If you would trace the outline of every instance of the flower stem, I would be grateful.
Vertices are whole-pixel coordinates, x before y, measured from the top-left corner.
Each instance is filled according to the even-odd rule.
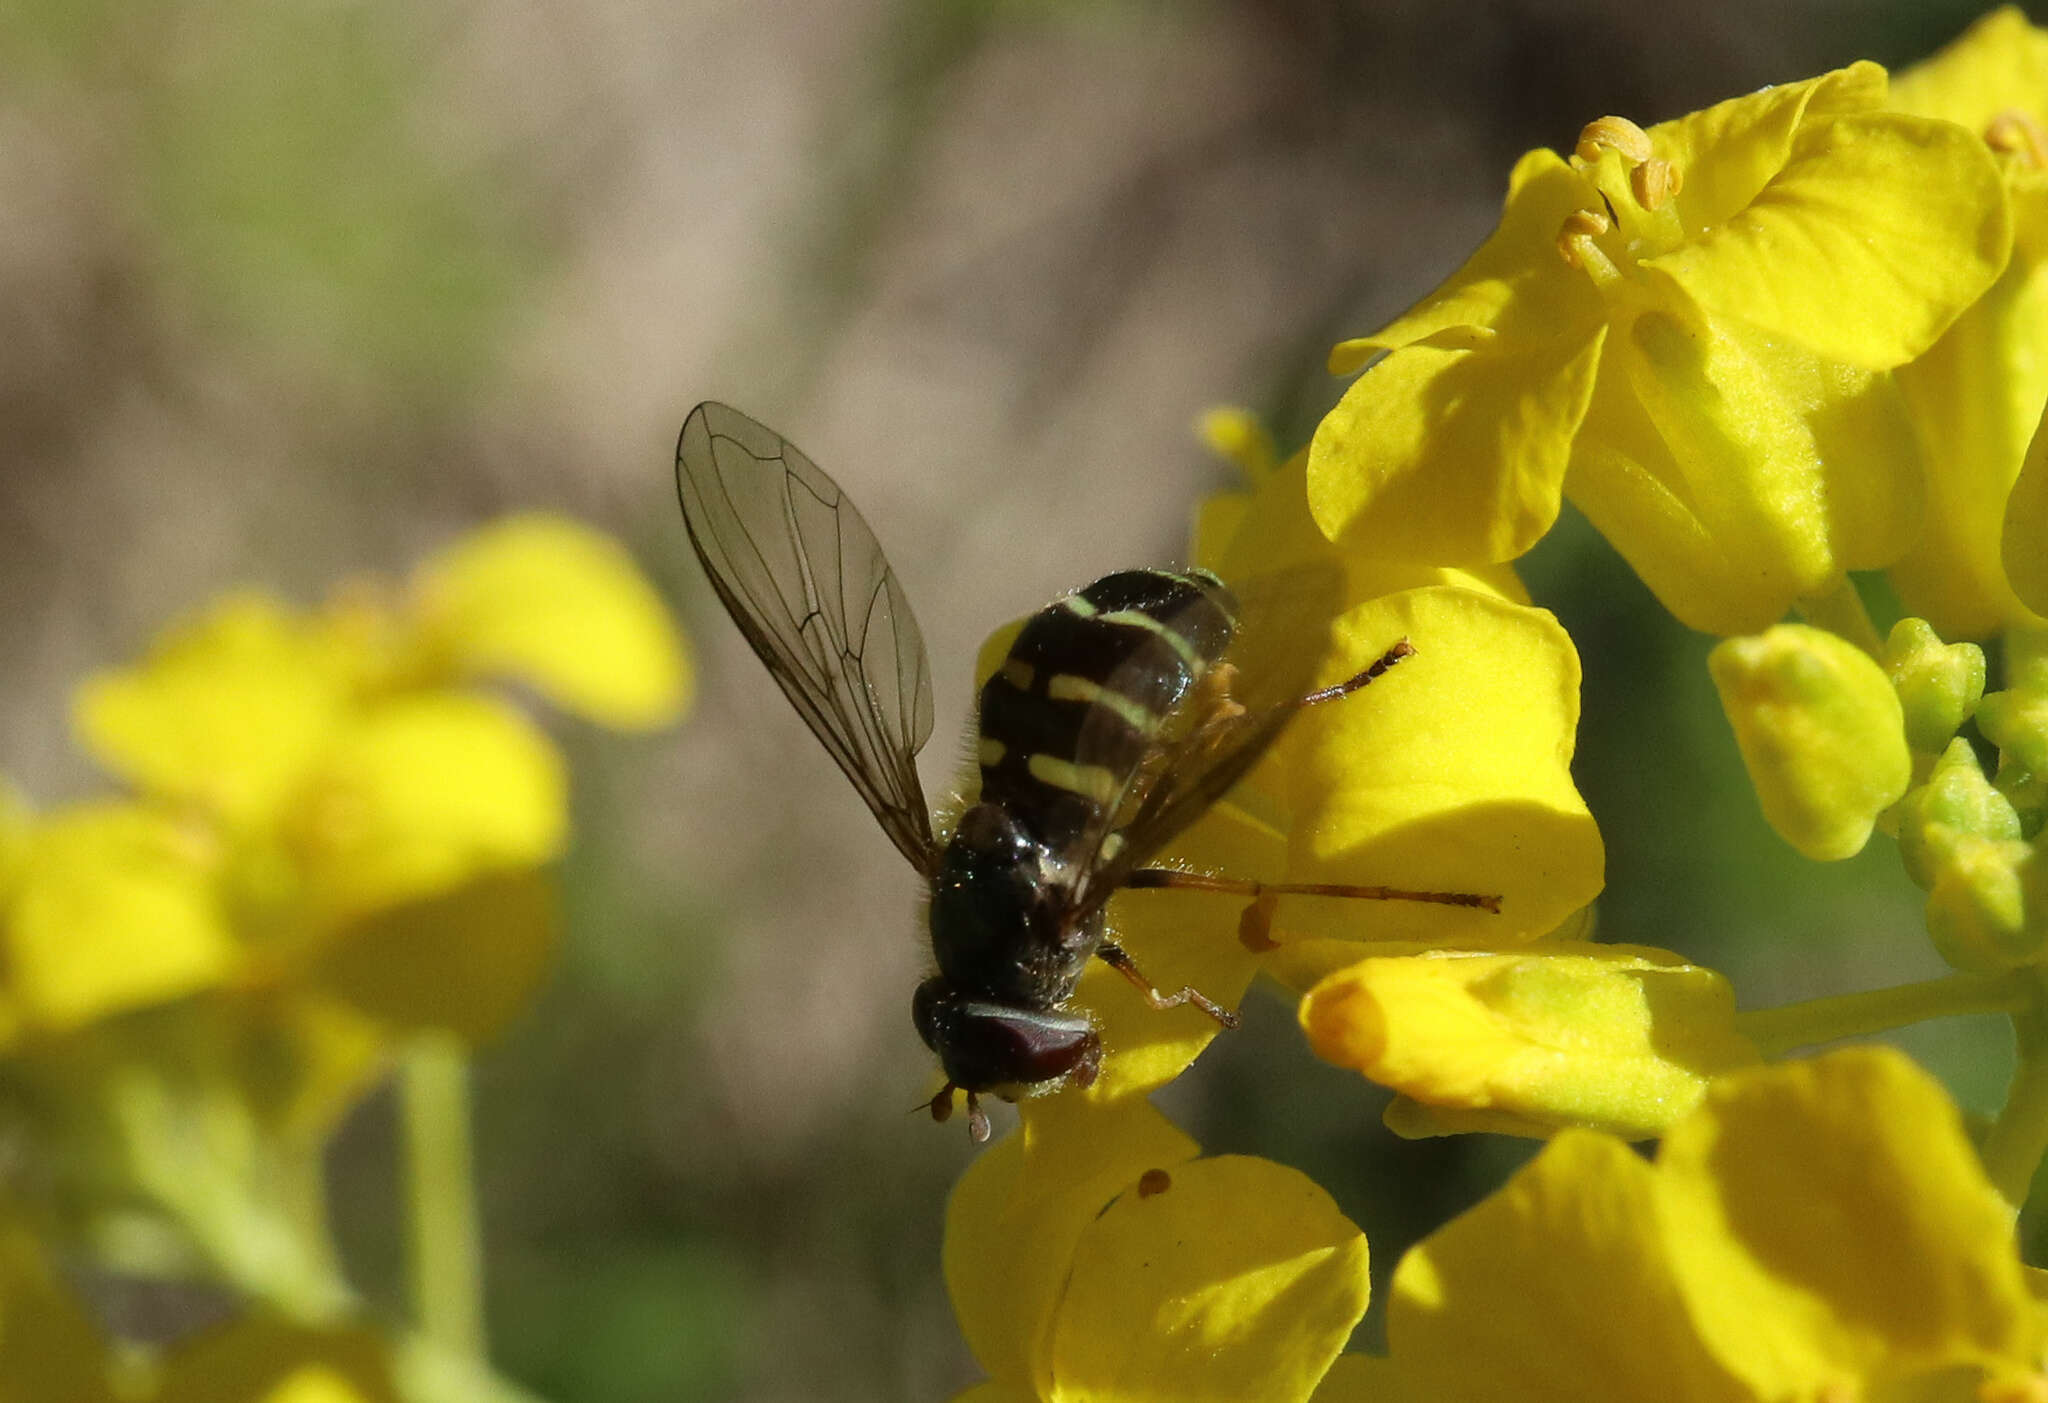
[[[1981,1151],[1987,1174],[2010,1204],[2023,1207],[2044,1154],[2048,1154],[2048,1019],[2038,1010],[2013,1017],[2019,1054],[2005,1104],[1986,1135]]]
[[[1767,1057],[1777,1057],[1794,1049],[1887,1030],[1940,1017],[1987,1013],[2017,1013],[2034,1008],[2041,992],[2030,974],[2018,971],[1992,976],[1961,974],[1889,988],[1827,997],[1737,1014],[1737,1029]]]
[[[1881,657],[1883,642],[1854,582],[1845,575],[1824,594],[1804,597],[1798,601],[1798,611],[1811,624],[1836,634],[1874,657]]]
[[[401,1100],[407,1159],[409,1226],[409,1275],[415,1321],[422,1334],[445,1351],[482,1361],[487,1351],[483,1309],[480,1241],[474,1194],[467,1055],[459,1040],[446,1034],[427,1034],[416,1038],[401,1059]]]

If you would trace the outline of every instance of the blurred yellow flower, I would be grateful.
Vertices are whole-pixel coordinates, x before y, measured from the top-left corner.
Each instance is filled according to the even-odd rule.
[[[118,1352],[93,1322],[85,1306],[52,1267],[33,1235],[0,1207],[0,1403],[308,1403],[397,1403],[386,1343],[371,1331],[345,1326],[317,1328],[291,1323],[259,1310],[183,1340],[154,1356],[131,1347]]]
[[[1330,367],[1341,374],[1371,365],[1317,430],[1308,465],[1308,499],[1325,534],[1360,551],[1468,566],[1515,558],[1549,528],[1567,492],[1681,621],[1713,633],[1764,628],[1797,600],[1834,589],[1847,570],[1887,566],[1909,547],[1919,524],[1920,468],[1896,393],[1881,373],[1922,353],[2005,266],[2011,235],[1999,175],[1981,141],[1949,124],[1884,110],[1884,71],[1861,64],[1805,82],[1764,90],[1646,130],[1615,117],[1588,125],[1571,159],[1540,149],[1517,164],[1498,231],[1436,292],[1380,332],[1337,346]]]
[[[0,1202],[0,1403],[115,1403],[106,1344],[80,1302],[65,1287],[30,1231],[16,1220],[8,1205]]]
[[[674,718],[687,698],[689,673],[679,639],[651,588],[613,541],[568,520],[526,515],[484,528],[423,564],[402,596],[358,585],[319,615],[250,593],[231,595],[168,631],[141,664],[88,678],[76,697],[77,729],[87,750],[144,797],[62,809],[28,825],[22,870],[5,923],[8,1004],[21,1027],[58,1030],[209,987],[321,986],[366,1016],[411,1027],[426,1020],[480,1037],[515,1011],[542,971],[554,924],[546,883],[524,878],[555,860],[566,839],[566,773],[554,744],[523,710],[467,685],[486,678],[512,679],[602,723],[640,727]]]
[[[2041,622],[2048,605],[2048,436],[2030,448],[2048,401],[2048,33],[2030,24],[2018,8],[2007,7],[1986,15],[1947,48],[1896,77],[1889,102],[1900,111],[1951,121],[1982,137],[1996,156],[2010,202],[2015,234],[2011,261],[1996,282],[1926,353],[1897,373],[1927,464],[1926,523],[1919,541],[1890,572],[1905,603],[1949,637],[1982,637],[2012,624]]]
[[[412,580],[410,610],[421,656],[441,659],[458,678],[507,678],[523,682],[566,711],[616,729],[646,729],[670,724],[689,704],[693,681],[686,652],[660,597],[618,543],[571,520],[531,512],[507,518],[471,533],[423,563]]]
[[[1365,1310],[1369,1290],[1366,1240],[1320,1189],[1296,1171],[1242,1155],[1208,1158],[1142,1100],[1104,1109],[1054,1098],[1026,1105],[1022,1129],[980,1155],[955,1188],[947,1213],[945,1274],[963,1332],[990,1381],[961,1395],[978,1403],[1158,1398],[1183,1403],[1256,1399],[1295,1403],[1308,1399]]]
[[[1390,1362],[1338,1376],[1376,1391],[1325,1390],[1323,1401],[1459,1400],[1709,1400],[1873,1398],[2038,1398],[2048,1386],[2041,1364],[2048,1317],[2029,1291],[2013,1240],[2011,1210],[1987,1180],[1955,1108],[1933,1080],[1891,1049],[1854,1049],[1787,1066],[1734,1072],[1715,1084],[1700,1107],[1669,1129],[1653,1166],[1610,1135],[1567,1130],[1500,1191],[1411,1250],[1394,1273],[1388,1320]]]
[[[146,1403],[397,1403],[399,1396],[385,1342],[369,1330],[342,1327],[310,1328],[258,1313],[216,1328],[180,1346],[165,1360],[156,1389],[147,1396]]]

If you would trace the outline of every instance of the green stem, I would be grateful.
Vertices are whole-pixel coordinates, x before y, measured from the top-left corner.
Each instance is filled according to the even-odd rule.
[[[1986,1136],[1981,1150],[1987,1174],[2009,1203],[2017,1208],[2025,1204],[2035,1175],[2048,1148],[2048,1020],[2038,1011],[2016,1016],[2013,1021],[2018,1047],[2018,1058],[2005,1103]]]
[[[423,1336],[448,1353],[481,1361],[487,1354],[483,1309],[480,1238],[475,1202],[466,1052],[458,1039],[444,1033],[419,1036],[404,1054],[401,1067],[401,1102],[406,1147],[410,1241],[409,1275],[415,1321]]]
[[[1809,623],[1838,635],[1874,657],[1881,657],[1883,642],[1853,581],[1844,576],[1825,594],[1804,597],[1798,601],[1798,610]]]
[[[2018,971],[1992,976],[1960,974],[1908,985],[1823,998],[1737,1014],[1736,1028],[1767,1057],[1777,1057],[1794,1049],[1882,1031],[1942,1017],[1988,1013],[2017,1013],[2033,1008],[2041,993],[2030,973]]]

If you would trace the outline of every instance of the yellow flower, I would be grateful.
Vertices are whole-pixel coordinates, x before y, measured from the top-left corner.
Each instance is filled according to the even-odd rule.
[[[1729,1074],[1664,1139],[1654,1166],[1608,1135],[1568,1130],[1500,1191],[1414,1248],[1395,1271],[1388,1320],[1390,1362],[1346,1377],[1379,1391],[1323,1394],[1324,1400],[1672,1400],[1695,1403],[1774,1398],[2037,1398],[2048,1383],[2040,1364],[2048,1317],[2030,1295],[2012,1236],[2012,1212],[1986,1179],[1956,1110],[1933,1080],[1890,1049],[1850,1049],[1807,1062]]]
[[[1109,1108],[1057,1098],[1027,1104],[1021,1130],[982,1153],[954,1189],[947,1216],[944,1272],[963,1332],[990,1381],[961,1395],[978,1403],[1101,1403],[1110,1399],[1240,1400],[1298,1403],[1308,1398],[1365,1310],[1369,1290],[1365,1239],[1318,1187],[1294,1170],[1249,1156],[1198,1157],[1197,1148],[1141,1100]]]
[[[1325,935],[1358,940],[1416,940],[1444,946],[1512,942],[1545,935],[1594,898],[1603,883],[1604,853],[1597,828],[1569,776],[1578,718],[1579,663],[1571,641],[1549,612],[1531,607],[1511,567],[1440,567],[1332,545],[1309,515],[1307,454],[1298,454],[1244,493],[1223,494],[1204,504],[1196,528],[1196,559],[1232,582],[1254,582],[1318,564],[1342,570],[1317,684],[1352,676],[1405,636],[1416,652],[1360,694],[1311,708],[1293,722],[1272,755],[1234,795],[1284,847],[1247,851],[1245,876],[1292,882],[1374,885],[1502,895],[1498,915],[1443,904],[1283,898],[1277,917],[1291,938]]]
[[[1309,501],[1325,534],[1360,551],[1467,565],[1515,558],[1547,530],[1567,492],[1680,620],[1711,632],[1740,633],[1769,625],[1799,598],[1826,592],[1849,570],[1887,566],[1909,546],[1918,525],[1919,464],[1886,371],[1923,352],[2004,267],[2011,235],[1998,174],[1983,144],[1956,126],[1883,110],[1886,78],[1875,65],[1861,64],[1807,82],[1765,90],[1645,131],[1617,117],[1592,123],[1570,160],[1539,149],[1516,166],[1499,229],[1449,281],[1389,327],[1333,351],[1332,370],[1355,371],[1385,351],[1317,430],[1308,467]]]
[[[2015,623],[2039,623],[2048,609],[2048,438],[2036,435],[2048,391],[2048,125],[2048,33],[2029,24],[2020,10],[2009,6],[1984,17],[1947,48],[1896,78],[1890,104],[1901,111],[1955,122],[1984,139],[1997,157],[2013,211],[2014,243],[2011,261],[1997,281],[1925,354],[1898,373],[1927,464],[1926,526],[1920,540],[1891,571],[1904,602],[1949,637],[1980,637]]]
[[[479,1037],[512,1013],[541,972],[552,935],[551,899],[533,874],[558,857],[566,838],[566,775],[556,747],[523,711],[466,685],[489,677],[519,681],[595,721],[640,727],[674,717],[686,698],[689,675],[679,640],[653,592],[615,543],[573,522],[527,515],[486,527],[424,563],[400,598],[357,585],[324,614],[310,616],[255,594],[232,595],[167,633],[142,664],[92,677],[78,690],[77,725],[86,748],[146,799],[58,813],[42,823],[7,926],[14,997],[24,1020],[56,1028],[229,981],[251,989],[307,982],[400,1027],[426,1020]]]

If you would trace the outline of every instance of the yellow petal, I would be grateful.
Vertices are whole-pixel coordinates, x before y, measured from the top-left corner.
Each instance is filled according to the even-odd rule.
[[[1470,345],[1498,334],[1521,342],[1543,342],[1562,336],[1575,340],[1600,317],[1599,298],[1586,280],[1573,274],[1557,256],[1556,239],[1561,223],[1576,210],[1600,207],[1600,194],[1590,181],[1551,150],[1525,153],[1514,169],[1499,226],[1455,274],[1404,315],[1374,335],[1341,343],[1330,355],[1329,368],[1333,374],[1347,374],[1362,368],[1376,352],[1417,344]]]
[[[1885,100],[1886,74],[1877,64],[1860,62],[1806,81],[1763,88],[1649,129],[1654,155],[1681,169],[1683,183],[1675,199],[1687,230],[1702,231],[1720,225],[1750,204],[1791,159],[1796,132],[1808,121],[1818,122],[1842,114],[1874,110]]]
[[[529,1004],[550,967],[558,933],[557,900],[552,876],[538,871],[519,869],[476,879],[450,892],[378,911],[337,932],[316,958],[311,975],[318,986],[379,1022],[402,1030],[445,1029],[475,1043],[493,1036]]]
[[[244,989],[207,1012],[225,1026],[233,1038],[234,1076],[267,1132],[308,1153],[328,1141],[343,1116],[373,1089],[387,1069],[391,1043],[388,1031],[349,1005],[302,986],[274,990]]]
[[[422,565],[413,583],[422,630],[463,674],[512,678],[527,683],[558,705],[604,725],[637,729],[664,725],[679,715],[690,697],[691,675],[683,644],[663,601],[618,542],[580,523],[542,513],[508,518],[473,532]]]
[[[1627,335],[1616,337],[1574,452],[1566,491],[1678,619],[1705,632],[1728,633],[1764,629],[1802,597],[1827,592],[1848,569],[1889,565],[1919,529],[1920,461],[1897,389],[1870,373],[1824,365],[1755,337],[1740,339],[1669,286],[1664,302],[1634,318]]]
[[[269,820],[328,740],[349,700],[347,663],[331,639],[269,599],[253,594],[223,598],[196,620],[176,626],[159,639],[142,665],[90,676],[76,691],[73,718],[82,743],[100,764],[145,791],[197,802],[237,825],[254,826]]]
[[[1394,350],[1354,383],[1316,430],[1307,467],[1307,492],[1315,521],[1325,535],[1347,548],[1392,558],[1467,566],[1510,560],[1526,551],[1554,522],[1571,444],[1590,401],[1605,328],[1580,324],[1538,341],[1497,340],[1471,350],[1414,345]]]
[[[1667,1135],[1658,1160],[1665,1208],[1662,1236],[1706,1345],[1760,1397],[1810,1396],[1814,1382],[1843,1375],[1880,1378],[1920,1368],[2031,1359],[2042,1336],[2012,1240],[2012,1212],[1986,1179],[1957,1111],[1939,1086],[1896,1050],[1857,1048],[1731,1077],[1714,1089],[1702,1111]]]
[[[1901,703],[1889,677],[1871,657],[1836,635],[1804,625],[1784,624],[1753,637],[1724,640],[1709,656],[1709,667],[1766,818],[1802,854],[1816,861],[1841,860],[1861,851],[1879,814],[1903,797],[1913,774]]]
[[[1757,1061],[1757,1052],[1734,1031],[1734,999],[1726,979],[1667,952],[1630,946],[1548,943],[1536,950],[1513,954],[1444,954],[1364,960],[1318,983],[1299,1008],[1302,1025],[1316,1054],[1432,1107],[1503,1114],[1532,1127],[1587,1126],[1634,1139],[1654,1137],[1697,1104],[1714,1075]]]
[[[1311,1403],[1395,1403],[1409,1396],[1403,1387],[1399,1373],[1391,1360],[1383,1357],[1347,1353],[1339,1356],[1325,1374],[1312,1397]]]
[[[2014,595],[2034,617],[2019,621],[2032,624],[2048,614],[2048,432],[2037,431],[2009,500],[2001,534],[2001,558]]]
[[[317,1329],[258,1314],[214,1329],[176,1348],[167,1362],[153,1403],[397,1403],[384,1343],[368,1330]]]
[[[1392,1362],[1408,1397],[1454,1403],[1513,1398],[1518,1403],[1582,1403],[1589,1398],[1673,1403],[1748,1403],[1756,1396],[1743,1391],[1696,1339],[1658,1244],[1657,1172],[1615,1138],[1567,1129],[1504,1188],[1432,1235],[1403,1258],[1392,1280],[1387,1324]]]
[[[119,1011],[178,998],[223,981],[241,957],[219,902],[213,856],[204,837],[143,806],[109,802],[75,807],[49,816],[32,833],[6,931],[8,991],[25,1021],[64,1029]]]
[[[1108,915],[1109,938],[1121,944],[1157,990],[1167,995],[1189,986],[1227,1009],[1236,1009],[1258,969],[1257,956],[1238,939],[1239,920],[1247,899],[1210,893],[1155,889],[1122,892],[1111,900]],[[1214,1019],[1194,1006],[1155,1010],[1126,978],[1097,960],[1084,975],[1074,1001],[1093,1015],[1104,1047],[1104,1064],[1095,1084],[1079,1095],[1100,1104],[1144,1095],[1176,1078],[1222,1029]],[[1281,836],[1227,803],[1220,803],[1170,846],[1157,864],[1252,880],[1277,878],[1285,858]]]
[[[1106,1204],[1151,1169],[1171,1170],[1196,1156],[1198,1147],[1141,1098],[1106,1110],[1069,1098],[1057,1097],[1024,1104],[1022,1130],[983,1151],[955,1185],[947,1207],[943,1265],[948,1290],[964,1337],[986,1373],[1030,1397],[1046,1397],[1051,1386],[1050,1330],[1078,1240]]]
[[[2012,233],[1999,172],[1981,138],[1952,124],[1893,113],[1864,113],[1808,124],[1796,135],[1788,162],[1743,209],[1675,249],[1644,262],[1676,280],[1709,314],[1741,320],[1823,357],[1873,369],[1894,367],[1921,353],[1999,275],[2010,252]]]
[[[1219,494],[1207,500],[1200,509],[1191,552],[1193,562],[1213,569],[1226,581],[1243,584],[1311,565],[1334,565],[1344,571],[1343,603],[1346,607],[1404,589],[1434,584],[1454,584],[1496,594],[1517,603],[1529,603],[1527,592],[1510,565],[1503,563],[1465,569],[1376,551],[1347,550],[1334,545],[1321,531],[1310,512],[1307,485],[1308,453],[1305,449],[1274,470],[1254,493]]]
[[[1238,466],[1249,482],[1256,484],[1268,477],[1280,461],[1277,446],[1267,425],[1255,414],[1238,407],[1216,407],[1204,412],[1197,423],[1198,434],[1213,452]]]
[[[1304,1403],[1364,1313],[1368,1298],[1367,1241],[1319,1187],[1295,1170],[1251,1157],[1227,1156],[1189,1161],[1123,1192],[1081,1235],[1052,1333],[1053,1400],[1093,1403],[1261,1399],[1274,1403]]]
[[[493,699],[460,693],[429,692],[400,698],[360,713],[326,753],[293,815],[294,832],[318,903],[341,917],[451,890],[484,873],[547,862],[559,854],[566,833],[565,780],[562,762],[549,739],[514,708]]]
[[[1889,105],[1901,111],[1955,122],[1980,134],[2000,115],[2011,109],[2040,111],[2048,101],[2048,34],[2029,23],[2023,11],[2010,4],[1983,16],[1941,51],[1892,77]]]
[[[1919,541],[1891,572],[1907,608],[1927,618],[1949,637],[1984,637],[2010,623],[2034,623],[2045,610],[2024,604],[2008,577],[2038,578],[2048,520],[2037,516],[2032,534],[2015,538],[2015,524],[2027,511],[2014,491],[2048,396],[2048,358],[2039,354],[2040,330],[2048,314],[2048,178],[2037,170],[2013,175],[2012,197],[2017,239],[2012,259],[1996,283],[1957,320],[1929,352],[1897,372],[1927,463],[1927,516]],[[2026,48],[2048,59],[2048,39],[2013,13],[2009,20],[2030,35]],[[2009,28],[1992,17],[1979,30]],[[2041,87],[2037,100],[2048,100],[2048,86]]]
[[[1598,831],[1568,772],[1578,716],[1579,668],[1570,640],[1549,614],[1470,591],[1439,587],[1409,591],[1360,606],[1340,620],[1329,679],[1349,676],[1405,636],[1417,651],[1360,693],[1310,709],[1282,739],[1280,760],[1290,778],[1293,813],[1288,879],[1503,896],[1500,914],[1414,902],[1301,898],[1282,901],[1280,920],[1292,937],[1326,935],[1375,940],[1415,939],[1437,944],[1498,944],[1543,935],[1592,899],[1602,885],[1604,855]]]

